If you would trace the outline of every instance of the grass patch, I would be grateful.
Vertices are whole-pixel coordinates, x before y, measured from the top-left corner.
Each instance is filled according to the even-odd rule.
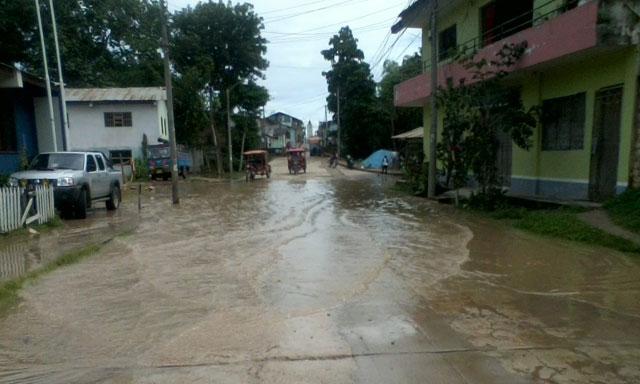
[[[474,196],[467,203],[467,207],[474,211],[482,213],[494,219],[507,221],[516,228],[540,235],[578,242],[586,244],[605,247],[628,253],[640,253],[640,246],[631,241],[608,233],[592,226],[581,220],[578,215],[587,209],[574,207],[554,207],[531,204],[530,202],[511,199],[498,192],[497,193]],[[635,202],[638,210],[634,215],[640,215],[640,194],[637,193]],[[640,228],[640,217],[629,218],[629,213],[625,213],[627,220],[636,219]],[[633,201],[633,197],[626,199]],[[629,202],[625,206],[630,206]]]
[[[604,207],[607,211],[614,222],[619,225],[629,230],[640,233],[640,190],[636,189],[628,190],[614,199],[606,203]]]
[[[19,298],[18,293],[27,283],[35,280],[41,276],[53,271],[58,268],[74,264],[101,250],[102,244],[88,246],[80,250],[69,253],[62,256],[43,267],[30,272],[25,276],[8,281],[0,285],[0,313],[16,304]]]
[[[516,218],[513,223],[514,227],[541,235],[547,236],[615,249],[623,252],[640,253],[640,246],[628,240],[615,236],[593,227],[579,219],[577,215],[580,212],[570,209],[559,209],[555,210],[527,211],[522,212],[520,217]]]
[[[64,224],[63,223],[59,216],[56,215],[52,220],[44,224],[40,225],[33,225],[29,227],[37,231],[41,234],[60,227]],[[9,232],[0,234],[0,240],[14,240],[17,238],[27,236],[29,235],[28,228],[21,228],[14,231]]]

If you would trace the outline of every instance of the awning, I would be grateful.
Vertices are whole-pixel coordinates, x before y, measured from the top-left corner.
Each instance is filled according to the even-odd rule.
[[[418,127],[418,128],[392,137],[392,139],[403,140],[422,140],[424,137],[424,128],[422,127]]]

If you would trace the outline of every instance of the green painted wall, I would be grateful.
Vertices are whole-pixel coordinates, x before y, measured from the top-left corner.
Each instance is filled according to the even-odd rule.
[[[630,169],[629,163],[633,137],[634,113],[640,64],[640,53],[634,48],[607,52],[593,53],[587,58],[566,60],[561,64],[556,64],[534,72],[518,72],[514,85],[522,86],[522,97],[526,106],[540,105],[546,99],[586,92],[586,112],[583,149],[575,151],[540,151],[541,133],[540,127],[536,130],[532,138],[533,147],[527,152],[514,146],[512,175],[530,178],[555,179],[589,182],[590,162],[596,91],[602,88],[620,84],[624,86],[620,150],[618,169],[618,181],[625,184],[628,180]],[[450,13],[443,15],[439,22],[439,30],[442,31],[455,23],[457,28],[458,45],[480,36],[480,8],[492,0],[469,0],[466,6],[459,7]],[[536,16],[548,14],[544,21],[555,16],[551,11],[561,5],[566,0],[535,0]],[[424,109],[424,122],[425,132],[424,149],[428,159],[431,118],[429,104]],[[423,57],[428,65],[430,58],[429,32],[426,28],[423,32]],[[442,116],[440,116],[440,134],[442,125]]]
[[[522,82],[522,95],[525,106],[541,105],[543,100],[586,92],[586,111],[583,149],[571,151],[540,151],[541,129],[537,130],[532,140],[534,146],[528,152],[514,147],[512,176],[518,176],[554,179],[565,179],[588,182],[589,178],[596,92],[600,89],[616,85],[624,85],[620,151],[618,170],[618,182],[626,182],[629,174],[629,160],[636,88],[637,68],[637,54],[633,48],[617,52],[555,66],[542,72],[526,74]]]

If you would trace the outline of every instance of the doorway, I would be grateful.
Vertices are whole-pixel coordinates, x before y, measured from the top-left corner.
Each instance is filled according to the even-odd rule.
[[[594,201],[603,201],[616,196],[619,153],[623,90],[622,85],[603,89],[596,93],[594,122],[592,144],[589,198]]]

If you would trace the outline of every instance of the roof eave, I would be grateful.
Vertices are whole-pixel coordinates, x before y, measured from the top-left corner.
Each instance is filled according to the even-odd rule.
[[[391,28],[391,32],[395,34],[407,28],[421,28],[425,25],[421,21],[420,15],[425,12],[426,12],[431,1],[432,0],[416,0],[407,8],[401,12],[399,16],[400,20],[395,24]]]

